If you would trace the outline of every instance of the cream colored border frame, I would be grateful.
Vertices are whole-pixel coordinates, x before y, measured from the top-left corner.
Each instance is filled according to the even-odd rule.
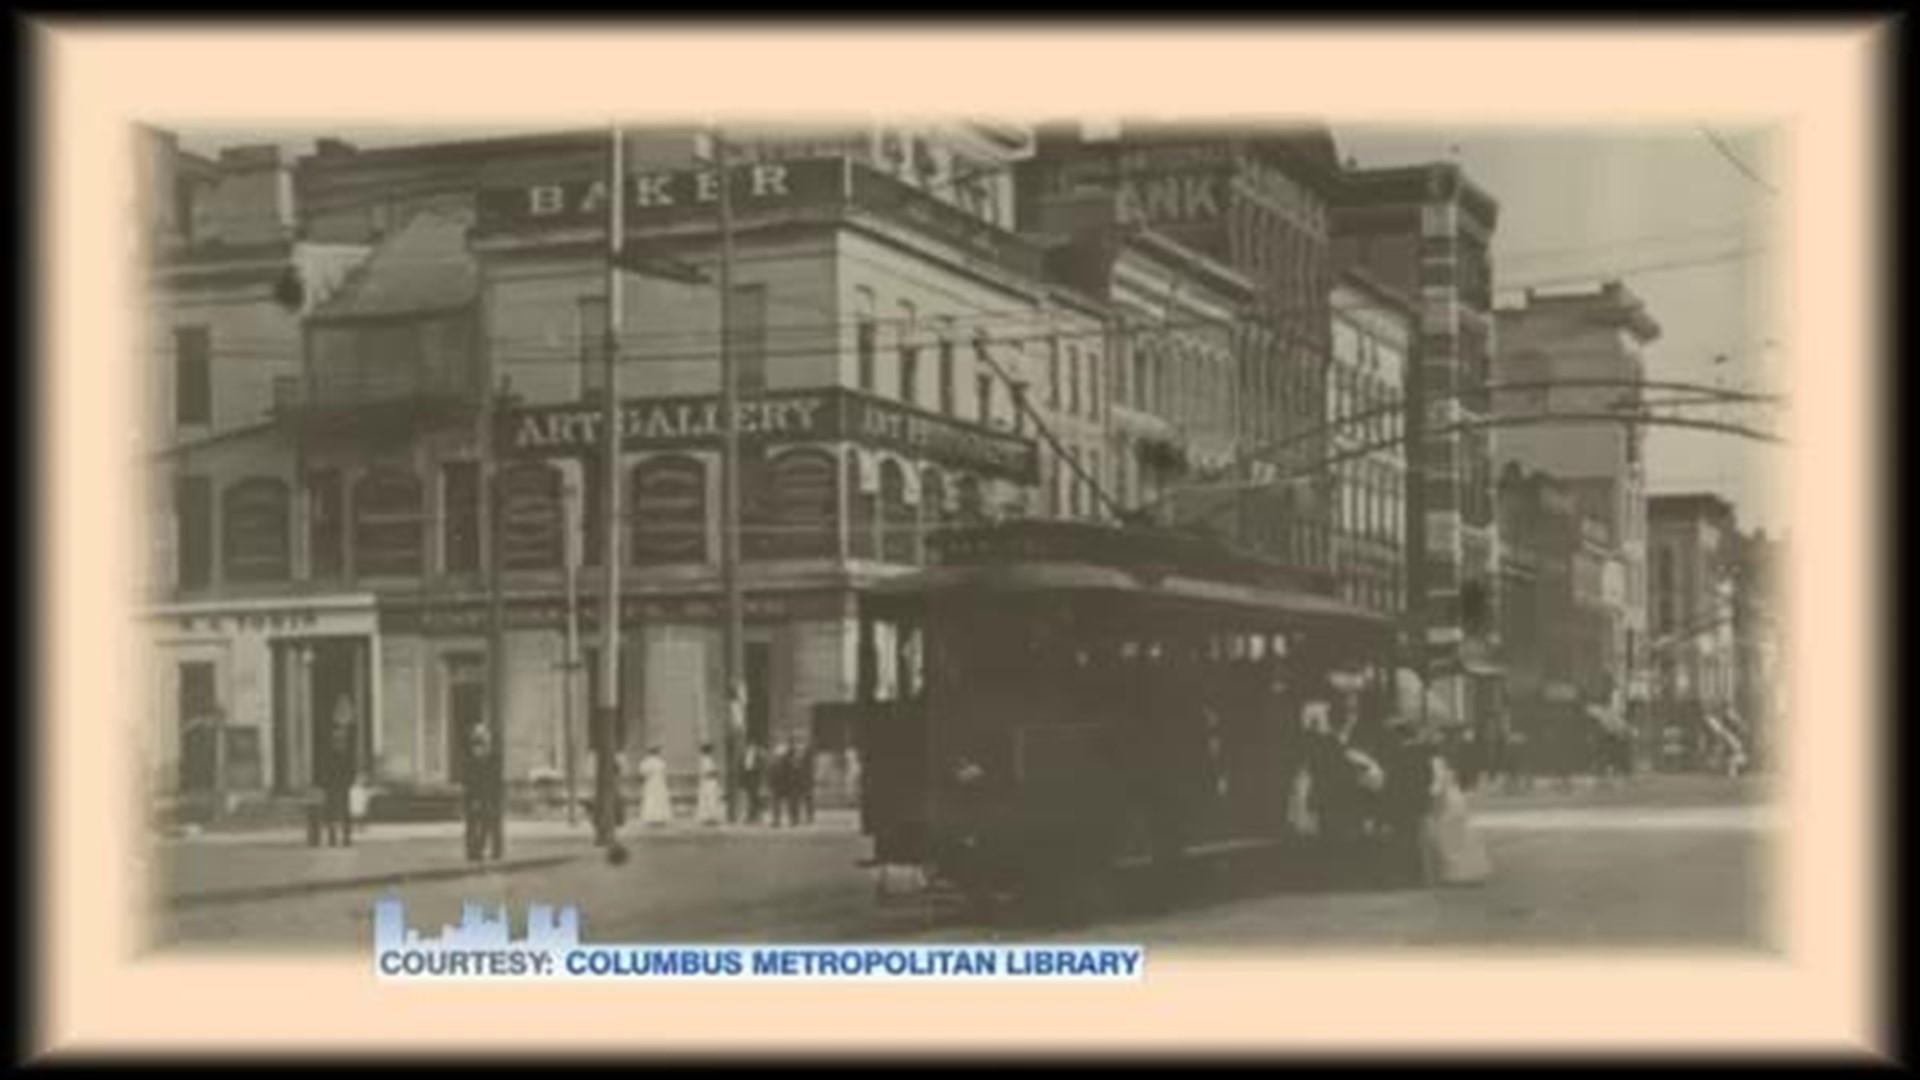
[[[41,623],[46,695],[35,715],[46,801],[34,819],[48,860],[33,876],[45,907],[37,1045],[49,1052],[417,1048],[591,1052],[1008,1049],[1205,1054],[1285,1049],[1756,1052],[1821,1049],[1870,1053],[1884,1038],[1871,1022],[1878,955],[1874,674],[1866,626],[1874,371],[1872,230],[1880,223],[1873,34],[1868,25],[1639,32],[1563,23],[1535,31],[1265,24],[1101,29],[1097,26],[764,28],[750,33],[645,25],[476,31],[427,26],[114,29],[42,22],[34,31],[46,49],[39,158],[43,255],[30,265],[45,299],[39,348]],[[140,705],[128,583],[142,533],[130,454],[135,415],[131,367],[130,123],[575,124],[703,112],[856,113],[875,107],[1015,116],[1283,112],[1369,120],[1546,124],[1718,120],[1778,122],[1789,135],[1773,173],[1793,201],[1780,290],[1791,353],[1802,366],[1792,413],[1793,661],[1798,677],[1789,762],[1791,836],[1776,892],[1790,919],[1784,954],[1737,961],[1674,953],[1491,960],[1410,952],[1305,958],[1250,953],[1236,962],[1154,953],[1146,983],[1127,988],[532,985],[380,988],[362,962],[273,957],[212,961],[134,957],[143,885],[133,872],[127,727]]]

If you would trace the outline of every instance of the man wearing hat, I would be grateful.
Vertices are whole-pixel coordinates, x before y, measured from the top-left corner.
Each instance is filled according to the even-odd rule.
[[[1391,863],[1389,872],[1396,882],[1417,881],[1423,879],[1422,823],[1430,808],[1433,777],[1433,759],[1439,752],[1438,737],[1407,717],[1396,715],[1388,719],[1389,748],[1386,754],[1386,785],[1381,802],[1381,818],[1387,834]]]

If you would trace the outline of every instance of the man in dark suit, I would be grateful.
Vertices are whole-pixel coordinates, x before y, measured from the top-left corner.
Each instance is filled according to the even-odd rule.
[[[356,774],[356,739],[358,727],[353,703],[348,696],[342,695],[337,699],[326,735],[326,752],[322,763],[323,815],[326,846],[352,846],[351,793]]]
[[[489,856],[497,860],[502,854],[502,838],[500,834],[499,765],[491,729],[484,721],[469,728],[463,767],[463,799],[466,829],[466,850],[469,861],[478,862]]]

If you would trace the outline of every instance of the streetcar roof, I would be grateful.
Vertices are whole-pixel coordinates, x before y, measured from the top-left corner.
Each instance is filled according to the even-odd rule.
[[[900,602],[931,594],[976,593],[984,595],[1034,594],[1103,594],[1133,597],[1143,601],[1163,601],[1263,613],[1331,619],[1384,626],[1391,621],[1386,615],[1313,593],[1278,586],[1215,581],[1169,573],[1164,575],[1085,563],[1038,561],[935,567],[889,579],[872,586],[871,595]]]

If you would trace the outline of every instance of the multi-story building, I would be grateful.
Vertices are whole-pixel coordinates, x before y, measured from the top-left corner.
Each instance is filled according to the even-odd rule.
[[[1050,409],[1066,406],[1055,426],[1071,431],[1081,398],[1102,408],[1096,416],[1106,441],[1107,490],[1127,515],[1232,533],[1249,499],[1242,489],[1213,490],[1194,479],[1230,469],[1242,445],[1237,388],[1238,356],[1249,329],[1244,317],[1256,286],[1243,275],[1150,229],[1121,228],[1113,201],[1096,195],[1050,201],[1032,208],[1027,233],[1048,248],[1048,273],[1107,307],[1107,366],[1099,374],[1100,386],[1076,390],[1080,367],[1067,355],[1063,381],[1053,378],[1055,352],[1050,342],[1043,396]]]
[[[1232,505],[1230,521],[1239,540],[1306,572],[1324,574],[1331,569],[1332,479],[1327,467],[1324,423],[1331,281],[1328,206],[1340,176],[1331,136],[1321,126],[1255,125],[1214,126],[1128,123],[1111,138],[1092,138],[1076,124],[1041,128],[1033,158],[1021,166],[1020,217],[1023,228],[1057,227],[1061,205],[1107,206],[1098,213],[1124,228],[1147,229],[1252,281],[1252,300],[1240,322],[1233,386],[1239,451],[1218,469],[1196,469],[1178,482],[1196,487],[1254,478],[1254,460],[1264,467]],[[1158,461],[1153,441],[1141,440],[1137,446]],[[1202,513],[1212,517],[1218,500],[1202,500]],[[1204,372],[1204,365],[1186,364],[1175,368]]]
[[[1654,495],[1648,502],[1651,572],[1649,649],[1655,670],[1652,716],[1656,729],[1655,752],[1664,768],[1685,768],[1699,765],[1728,746],[1729,737],[1744,742],[1728,725],[1736,704],[1738,665],[1735,628],[1737,584],[1741,539],[1731,504],[1712,494]]]
[[[1499,591],[1498,626],[1502,649],[1506,730],[1488,734],[1515,736],[1528,748],[1520,764],[1539,770],[1587,768],[1582,757],[1599,725],[1614,722],[1605,705],[1610,694],[1610,675],[1600,648],[1609,628],[1605,584],[1609,554],[1601,523],[1584,510],[1574,490],[1554,477],[1510,463],[1502,469],[1498,494],[1503,579]]]
[[[1409,581],[1409,656],[1428,678],[1430,694],[1455,721],[1482,724],[1498,713],[1499,675],[1492,643],[1500,564],[1494,523],[1495,477],[1486,420],[1493,409],[1487,386],[1495,342],[1489,245],[1498,221],[1498,204],[1453,164],[1440,163],[1408,167],[1347,170],[1332,210],[1335,265],[1361,267],[1375,279],[1418,301],[1414,357],[1407,370],[1407,417],[1411,474],[1408,485]]]
[[[1620,694],[1614,708],[1643,716],[1649,690],[1642,663],[1647,634],[1646,519],[1644,432],[1639,426],[1605,418],[1608,414],[1632,413],[1640,407],[1645,370],[1644,348],[1659,338],[1660,329],[1639,299],[1617,282],[1592,291],[1559,295],[1529,289],[1523,305],[1498,311],[1499,349],[1496,372],[1501,388],[1493,395],[1496,412],[1511,419],[1554,413],[1563,419],[1500,426],[1493,441],[1497,458],[1548,472],[1572,484],[1589,512],[1604,523],[1619,566],[1619,585],[1605,651]]]
[[[222,309],[273,323],[214,330],[215,354],[272,361],[232,373],[253,426],[186,452],[171,446],[160,471],[188,477],[170,575],[156,597],[166,671],[213,657],[211,690],[198,667],[180,677],[181,714],[218,713],[251,734],[205,769],[235,784],[241,759],[262,791],[297,791],[311,783],[319,718],[345,697],[362,721],[362,778],[374,788],[422,788],[459,781],[458,733],[500,692],[509,784],[552,783],[585,753],[585,711],[607,558],[622,562],[620,749],[660,745],[680,786],[690,788],[699,745],[722,731],[716,176],[696,131],[630,132],[623,198],[629,252],[618,326],[622,509],[616,550],[605,552],[599,462],[608,304],[608,136],[588,133],[359,151],[333,140],[268,189],[303,202],[272,201],[283,247],[334,254],[338,273],[284,285],[278,266],[223,264],[219,280],[257,291]],[[942,521],[1022,513],[1099,514],[1091,485],[1060,480],[1049,498],[1041,475],[1066,477],[1055,448],[1106,474],[1107,305],[1046,279],[1039,249],[997,223],[1012,220],[1007,180],[948,179],[1021,152],[1017,137],[983,124],[917,131],[902,163],[886,133],[865,132],[819,157],[788,142],[755,160],[736,147],[730,339],[743,391],[741,572],[748,735],[768,739],[806,732],[814,704],[854,698],[857,592],[924,559],[924,535]],[[882,674],[881,696],[913,691],[915,653],[908,642],[872,643],[898,662]],[[501,575],[502,668],[488,672],[490,567]],[[1060,433],[1042,447],[1029,417],[1039,413]],[[191,307],[171,285],[169,313]]]
[[[1352,603],[1398,617],[1403,613],[1406,530],[1405,375],[1409,360],[1414,309],[1411,300],[1351,266],[1338,278],[1332,299],[1333,325],[1326,411],[1330,454],[1337,486],[1334,531],[1335,572],[1344,598]]]

